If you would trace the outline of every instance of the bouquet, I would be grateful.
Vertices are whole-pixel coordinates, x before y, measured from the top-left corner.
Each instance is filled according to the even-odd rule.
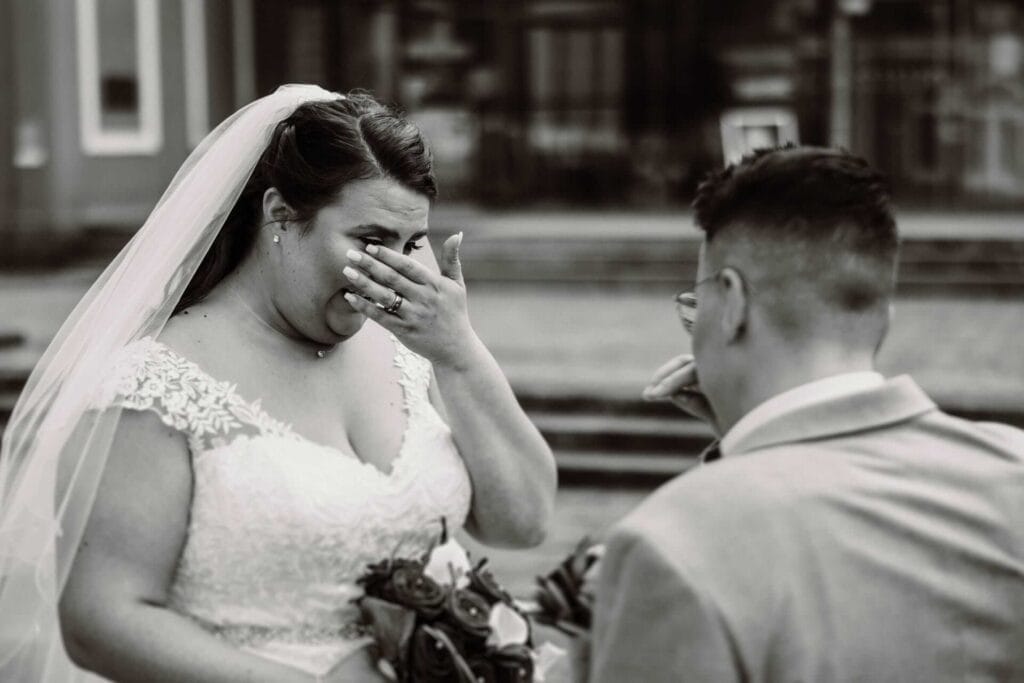
[[[423,556],[415,558],[392,557],[370,565],[358,581],[365,593],[357,601],[364,619],[374,634],[380,656],[379,667],[386,676],[401,683],[412,681],[423,683],[455,681],[459,683],[535,683],[544,681],[544,674],[562,653],[549,643],[538,649],[533,648],[531,623],[509,594],[495,580],[484,559],[473,565],[466,551],[453,539],[449,539],[443,521],[440,543]]]

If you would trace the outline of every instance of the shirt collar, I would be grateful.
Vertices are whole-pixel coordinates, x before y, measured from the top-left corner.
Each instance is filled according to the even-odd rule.
[[[732,454],[740,441],[759,428],[779,417],[811,405],[833,400],[862,391],[875,388],[884,384],[885,380],[881,374],[873,371],[859,371],[839,374],[806,383],[778,394],[766,400],[744,415],[728,432],[721,441],[720,449],[723,457]]]

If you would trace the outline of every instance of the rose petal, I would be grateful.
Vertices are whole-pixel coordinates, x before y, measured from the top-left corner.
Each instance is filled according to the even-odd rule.
[[[379,671],[388,681],[398,681],[398,675],[393,665],[387,660],[383,658],[378,660],[377,665]]]
[[[490,611],[489,624],[491,628],[491,633],[488,637],[487,644],[500,648],[510,645],[518,645],[525,644],[529,636],[529,627],[525,619],[517,612],[503,603],[496,603]]]
[[[448,541],[434,548],[423,571],[424,575],[428,576],[436,582],[444,586],[450,586],[454,583],[457,588],[465,587],[469,581],[467,574],[472,568],[466,551],[453,538]]]
[[[566,650],[557,646],[550,642],[546,642],[533,651],[534,667],[534,683],[544,683],[546,676],[559,661],[564,658],[567,654]]]
[[[393,662],[405,661],[409,642],[416,622],[416,613],[410,609],[382,600],[367,596],[359,600],[359,606],[364,619],[372,628],[382,657]]]

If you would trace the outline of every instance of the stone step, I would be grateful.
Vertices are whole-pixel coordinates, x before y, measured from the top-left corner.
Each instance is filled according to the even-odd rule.
[[[638,452],[654,452],[667,457],[684,453],[698,453],[715,438],[709,427],[680,413],[670,416],[650,416],[612,415],[605,413],[574,413],[530,412],[529,416],[554,450],[568,449],[574,451],[617,452],[631,458]]]
[[[697,464],[697,453],[669,456],[659,453],[631,453],[627,455],[614,451],[555,449],[554,452],[558,468],[560,485],[594,485],[650,487],[663,483]]]

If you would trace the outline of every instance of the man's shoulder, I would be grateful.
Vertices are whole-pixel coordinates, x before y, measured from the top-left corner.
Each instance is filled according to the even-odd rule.
[[[781,445],[751,453],[728,456],[684,473],[659,488],[616,525],[614,533],[646,540],[661,547],[668,547],[691,554],[725,552],[740,539],[752,549],[763,545],[766,552],[775,547],[801,544],[807,540],[799,533],[808,518],[833,505],[854,482],[856,465],[852,459],[838,456],[851,452],[847,444],[831,440]]]
[[[656,490],[613,528],[613,534],[649,541],[659,546],[694,545],[705,546],[727,541],[721,531],[731,529],[739,531],[749,525],[751,519],[763,519],[771,512],[778,520],[778,510],[790,507],[793,501],[790,482],[793,473],[787,473],[784,465],[774,458],[738,457],[728,458],[695,468],[673,479]]]
[[[777,503],[781,498],[790,494],[795,473],[794,462],[806,454],[806,450],[800,443],[768,449],[761,452],[726,457],[708,464],[700,465],[674,478],[656,490],[633,512],[637,515],[654,514],[665,512],[706,512],[711,507],[733,510],[752,509]],[[801,460],[800,472],[830,468],[831,464],[825,461]],[[820,444],[818,450],[831,448],[828,444]]]
[[[940,462],[954,480],[957,468],[977,479],[980,470],[996,474],[1017,473],[1017,478],[1024,467],[1024,431],[1004,424],[969,421],[934,411],[923,419],[866,433],[839,435],[825,439],[776,445],[748,453],[730,455],[712,463],[692,469],[659,488],[616,526],[619,532],[644,537],[659,543],[699,543],[706,550],[726,541],[724,533],[733,530],[755,542],[766,537],[766,526],[777,531],[789,524],[802,528],[807,517],[833,507],[847,496],[881,484],[877,474],[886,471],[891,478],[909,476],[912,471],[928,480],[932,467],[902,469],[897,463],[929,464],[926,457],[949,447],[959,453],[977,453],[986,459],[945,458]],[[792,534],[779,531],[775,540],[792,540]]]

